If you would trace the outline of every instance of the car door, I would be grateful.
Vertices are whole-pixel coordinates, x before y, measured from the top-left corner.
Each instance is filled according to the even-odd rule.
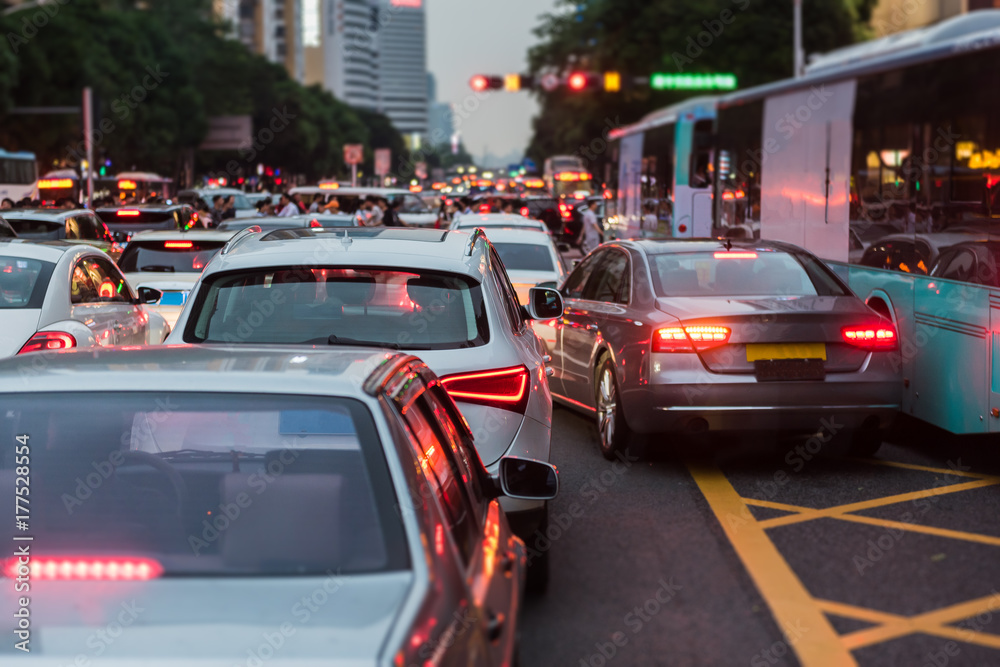
[[[105,330],[101,332],[102,345],[140,345],[145,343],[148,324],[148,320],[142,307],[134,303],[135,298],[123,275],[107,257],[83,257],[76,265],[90,278],[88,299],[81,303],[96,321],[104,322],[103,326],[110,326],[111,334]]]
[[[449,405],[449,399],[435,396],[432,390],[425,390],[407,406],[402,416],[421,468],[441,508],[449,537],[447,546],[435,539],[435,549],[439,556],[447,553],[458,559],[465,571],[468,589],[478,627],[487,640],[485,647],[490,659],[476,663],[496,666],[509,663],[515,643],[516,621],[519,577],[511,576],[519,561],[510,550],[511,534],[496,499],[487,501],[481,491],[476,492],[476,476],[468,464],[475,461],[465,442],[468,438],[467,431],[459,426],[459,415]]]
[[[564,311],[557,336],[558,344],[557,374],[561,382],[558,394],[579,402],[590,386],[590,355],[598,326],[590,311],[592,305],[590,294],[596,283],[594,279],[607,255],[607,249],[601,249],[586,257],[574,270],[563,289]]]

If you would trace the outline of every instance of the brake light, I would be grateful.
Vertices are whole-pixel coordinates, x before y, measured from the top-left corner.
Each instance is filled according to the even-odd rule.
[[[314,219],[310,221],[310,227],[313,228],[320,228],[323,226],[322,225],[318,220]]]
[[[856,327],[846,327],[841,331],[845,342],[865,349],[872,350],[877,349],[882,350],[895,349],[899,341],[895,330],[892,326],[879,325],[880,326]]]
[[[485,214],[489,213],[491,209],[491,207],[487,204],[483,204],[479,206],[480,213]]]
[[[135,217],[140,215],[140,211],[132,209],[121,209],[116,212],[116,216],[123,217]]]
[[[732,331],[728,328],[721,326],[677,326],[658,329],[654,334],[652,346],[652,351],[658,353],[686,353],[705,350],[728,343]]]
[[[524,413],[527,404],[529,373],[524,365],[500,370],[458,374],[442,378],[441,383],[450,396],[457,401],[469,402]]]
[[[3,572],[6,577],[13,578],[27,574],[34,580],[90,580],[113,581],[141,581],[159,577],[163,571],[162,565],[154,559],[139,557],[100,557],[80,556],[44,557],[32,556],[29,564],[21,565],[17,558],[9,558],[4,561]],[[29,571],[24,571],[25,566]]]
[[[529,217],[530,212],[528,208],[529,207],[522,207],[520,210],[520,215],[524,217]]]
[[[750,251],[738,251],[734,252],[726,251],[720,251],[713,254],[715,259],[756,259],[758,256],[756,252]]]
[[[65,189],[74,187],[74,181],[71,179],[43,179],[38,181],[38,189]]]
[[[193,248],[193,242],[189,241],[164,241],[164,248],[187,249]]]
[[[55,331],[48,331],[46,332],[39,332],[35,334],[23,345],[18,354],[40,351],[50,351],[70,349],[76,347],[76,341],[74,337],[67,333]]]

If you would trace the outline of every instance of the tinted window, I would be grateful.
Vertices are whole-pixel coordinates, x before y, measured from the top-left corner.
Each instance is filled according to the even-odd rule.
[[[746,258],[724,257],[723,253],[705,252],[650,255],[649,259],[655,292],[661,297],[714,295],[727,296],[787,295],[792,296],[831,295],[841,296],[849,294],[835,277],[813,257],[769,250],[745,251],[733,249],[732,253],[746,254]]]
[[[535,271],[554,272],[555,268],[553,264],[551,251],[547,246],[518,243],[493,243],[494,247],[499,255],[506,269],[512,271],[522,270],[527,271]]]
[[[104,237],[104,225],[97,220],[95,216],[91,215],[82,214],[66,219],[67,238],[81,240],[98,240]]]
[[[77,263],[71,279],[71,303],[130,303],[132,299],[131,291],[120,272],[108,261],[92,258],[84,258]]]
[[[0,439],[15,444],[15,435],[27,435],[30,448],[32,535],[52,553],[148,557],[160,562],[166,575],[322,575],[331,571],[343,573],[386,571],[409,566],[400,522],[393,509],[395,500],[380,443],[369,410],[354,400],[300,396],[91,392],[23,397],[4,395],[0,423]],[[12,498],[15,468],[13,445],[0,458],[0,488]],[[96,470],[103,471],[82,495],[78,483]]]
[[[16,237],[16,233],[12,227],[2,218],[0,218],[0,238],[11,238]]]
[[[628,258],[623,252],[615,250],[606,252],[603,259],[595,270],[595,274],[584,293],[584,298],[595,301],[612,302],[618,301],[624,279],[628,271]]]
[[[16,309],[29,308],[36,309],[41,307],[48,284],[55,265],[49,262],[5,256],[0,256],[0,309]]]
[[[60,220],[37,218],[31,218],[7,217],[8,221],[19,237],[40,240],[57,240],[66,238],[66,225]]]
[[[142,241],[129,243],[118,262],[122,271],[127,273],[142,272],[200,272],[214,255],[225,245],[222,241],[210,241],[168,240],[170,241]]]
[[[324,345],[330,343],[398,346],[405,349],[452,349],[479,346],[489,341],[489,334],[481,285],[459,275],[403,269],[346,269],[331,267],[310,269],[265,269],[210,276],[199,291],[184,339],[189,342],[275,343]]]
[[[962,281],[969,281],[973,277],[976,261],[975,256],[971,250],[966,249],[962,249],[955,252],[951,257],[947,264],[939,264],[939,271],[935,274],[943,278]]]
[[[593,272],[599,261],[605,253],[603,251],[599,253],[591,255],[583,260],[570,275],[563,289],[564,294],[569,298],[579,299],[584,298],[583,294],[589,278]]]
[[[518,333],[524,329],[524,321],[521,315],[519,300],[501,261],[495,251],[491,250],[491,261],[497,284],[500,293],[503,301],[503,306],[507,312],[514,333]]]

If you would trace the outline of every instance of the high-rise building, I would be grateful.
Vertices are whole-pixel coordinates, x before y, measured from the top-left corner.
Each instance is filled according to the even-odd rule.
[[[432,146],[450,143],[454,130],[454,113],[451,104],[438,102],[436,95],[436,79],[432,73],[427,73],[428,101],[428,130],[427,135],[428,143]]]
[[[379,34],[379,8],[377,0],[314,0],[317,4],[320,29],[317,34],[320,44],[315,47],[309,46],[308,40],[311,33],[306,22],[307,55],[307,71],[306,84],[319,84],[339,99],[353,106],[373,110],[378,109],[379,75],[378,56]]]
[[[423,0],[381,0],[380,24],[378,54],[380,101],[380,110],[388,116],[397,130],[406,136],[412,145],[418,145],[428,130],[428,96],[426,58],[426,26]]]
[[[220,17],[231,20],[228,14],[219,12],[218,6],[239,7],[235,14],[237,25],[235,36],[249,48],[273,62],[282,64],[293,79],[300,82],[305,82],[305,55],[303,41],[302,8],[303,0],[223,0],[216,3],[216,12]]]

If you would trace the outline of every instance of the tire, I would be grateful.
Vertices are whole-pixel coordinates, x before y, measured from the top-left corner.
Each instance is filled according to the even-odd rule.
[[[849,455],[853,457],[868,458],[874,456],[881,446],[883,441],[883,431],[876,428],[874,429],[861,429],[857,431],[852,435],[849,450]]]
[[[526,593],[530,595],[543,595],[547,589],[550,571],[550,552],[553,545],[549,544],[547,549],[539,552],[530,560],[527,568],[525,588]],[[546,504],[542,520],[537,530],[541,535],[546,535],[548,526],[548,507]]]
[[[596,421],[600,450],[605,459],[613,461],[619,459],[618,454],[624,454],[633,440],[633,434],[625,419],[613,362],[605,355],[598,364],[595,379],[595,404],[597,408]]]

